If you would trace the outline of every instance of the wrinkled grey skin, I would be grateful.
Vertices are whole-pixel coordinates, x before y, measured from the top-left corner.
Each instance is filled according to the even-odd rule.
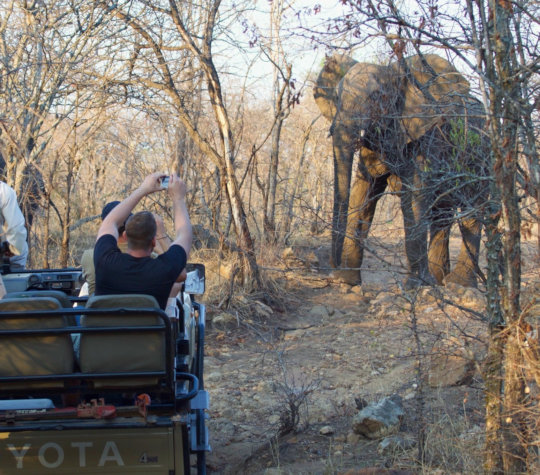
[[[345,55],[327,58],[314,87],[314,97],[322,113],[331,123],[330,131],[333,141],[335,185],[332,236],[332,264],[341,269],[337,272],[343,280],[352,284],[361,283],[361,268],[365,242],[375,213],[377,202],[391,182],[399,191],[405,228],[405,247],[409,269],[406,287],[447,282],[476,287],[481,224],[477,209],[486,199],[485,169],[489,153],[483,133],[482,107],[469,94],[469,84],[447,61],[435,55],[414,56],[386,66],[357,62]],[[463,242],[456,266],[450,271],[448,244],[451,224],[455,221],[457,210]],[[359,168],[353,174],[352,165],[355,152],[359,153]]]

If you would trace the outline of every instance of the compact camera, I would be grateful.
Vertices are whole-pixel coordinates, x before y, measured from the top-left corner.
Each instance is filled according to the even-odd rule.
[[[169,184],[169,177],[167,176],[161,178],[161,188],[166,189],[168,188]]]

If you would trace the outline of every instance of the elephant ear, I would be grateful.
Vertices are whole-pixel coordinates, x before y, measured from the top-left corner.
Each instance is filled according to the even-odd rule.
[[[339,100],[338,107],[339,119],[343,122],[351,121],[356,123],[368,118],[364,116],[368,114],[372,117],[381,117],[390,112],[384,109],[387,106],[391,108],[395,101],[393,97],[387,92],[391,90],[395,91],[395,87],[391,89],[392,77],[389,73],[390,71],[387,66],[378,65],[370,63],[356,63],[348,72],[341,82],[338,89]]]
[[[336,54],[327,58],[320,72],[313,89],[314,98],[321,112],[326,119],[332,122],[336,114],[337,110],[338,97],[337,90],[339,84],[347,73],[357,62],[349,56]]]
[[[400,74],[404,75],[404,104],[402,114],[402,125],[406,134],[408,142],[418,139],[434,126],[443,122],[445,116],[454,115],[459,109],[459,98],[469,93],[470,86],[467,80],[446,60],[436,55],[430,54],[421,56],[413,56],[405,60],[406,66],[395,65],[400,69]],[[412,80],[406,75],[412,75]]]

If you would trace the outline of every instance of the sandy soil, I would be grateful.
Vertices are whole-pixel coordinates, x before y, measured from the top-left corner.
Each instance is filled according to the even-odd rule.
[[[205,362],[206,385],[211,397],[210,425],[212,452],[208,457],[208,473],[215,474],[301,474],[366,473],[360,469],[377,467],[372,473],[388,473],[385,469],[404,470],[408,473],[480,473],[482,461],[484,415],[481,370],[486,348],[486,322],[482,320],[485,304],[482,292],[459,287],[424,289],[414,295],[402,293],[397,285],[403,270],[399,235],[391,242],[380,240],[374,232],[373,251],[366,256],[363,286],[352,287],[334,282],[324,267],[328,251],[326,246],[295,248],[298,267],[278,274],[284,293],[270,308],[255,300],[237,297],[229,311],[236,317],[228,325],[209,325]],[[379,448],[380,440],[363,439],[352,431],[352,421],[362,403],[370,403],[395,394],[401,397],[405,412],[398,434],[414,442],[406,449],[395,448],[382,453]],[[532,296],[539,289],[538,260],[535,241],[524,245],[524,290]],[[426,439],[423,461],[419,464],[417,440],[420,435]],[[210,321],[222,310],[210,307]],[[313,266],[313,253],[317,254],[319,266]],[[461,372],[465,375],[459,382],[454,376]],[[442,304],[442,298],[459,305]]]

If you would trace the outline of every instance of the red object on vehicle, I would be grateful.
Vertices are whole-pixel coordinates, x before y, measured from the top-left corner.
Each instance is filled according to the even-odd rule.
[[[139,413],[144,417],[148,416],[147,415],[147,407],[151,405],[151,399],[149,395],[145,393],[141,394],[139,394],[136,399],[136,404],[139,409]]]
[[[92,399],[90,404],[87,403],[81,404],[77,407],[77,417],[82,418],[88,418],[103,419],[112,418],[116,417],[116,407],[112,405],[105,405],[103,397],[99,401],[95,399]]]

